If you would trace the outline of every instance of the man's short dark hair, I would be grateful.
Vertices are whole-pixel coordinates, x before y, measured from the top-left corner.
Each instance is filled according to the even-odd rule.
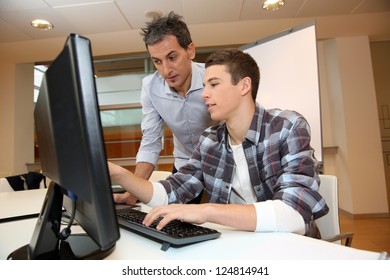
[[[188,28],[185,22],[183,21],[181,16],[176,14],[172,11],[166,16],[157,17],[150,22],[146,23],[146,27],[141,29],[141,34],[144,38],[143,39],[147,48],[151,45],[158,43],[163,40],[165,36],[171,35],[175,36],[179,44],[182,48],[187,49],[192,42],[191,36]]]
[[[227,49],[223,49],[215,52],[208,57],[205,62],[205,68],[215,65],[225,65],[232,78],[232,84],[235,85],[242,79],[245,77],[251,78],[252,84],[252,97],[255,102],[260,80],[260,73],[259,68],[255,60],[248,54],[241,51],[241,50],[231,48]]]

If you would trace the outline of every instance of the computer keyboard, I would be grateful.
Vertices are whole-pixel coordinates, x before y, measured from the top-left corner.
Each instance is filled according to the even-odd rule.
[[[184,222],[178,220],[174,220],[167,224],[163,229],[159,230],[155,228],[159,220],[154,221],[150,227],[142,226],[142,222],[147,213],[131,208],[124,208],[122,209],[116,209],[118,221],[120,227],[137,233],[143,236],[163,243],[161,249],[164,251],[168,250],[170,246],[181,246],[218,238],[221,234],[221,233],[213,229]]]

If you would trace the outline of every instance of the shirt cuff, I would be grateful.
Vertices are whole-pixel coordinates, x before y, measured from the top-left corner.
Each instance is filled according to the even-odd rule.
[[[305,234],[305,224],[303,218],[297,211],[287,204],[280,200],[266,200],[268,201],[254,203],[256,210],[257,220],[256,231],[263,232],[290,232],[300,234],[302,235]]]
[[[155,182],[151,182],[153,186],[153,194],[152,198],[147,204],[147,206],[152,207],[166,205],[168,205],[168,196],[165,189],[161,183]]]
[[[151,164],[155,166],[156,166],[159,156],[159,155],[160,154],[151,152],[143,151],[138,151],[136,158],[136,163],[142,162],[146,162]]]

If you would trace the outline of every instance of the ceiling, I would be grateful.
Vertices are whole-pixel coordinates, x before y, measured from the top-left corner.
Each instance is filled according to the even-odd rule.
[[[232,44],[231,37],[234,36],[237,44],[248,43],[295,25],[310,20],[316,19],[318,38],[328,38],[338,36],[349,36],[368,35],[371,40],[390,40],[390,0],[285,0],[286,4],[282,9],[275,11],[266,11],[261,8],[262,1],[258,0],[144,0],[140,1],[128,0],[0,0],[0,52],[4,50],[12,53],[14,48],[19,52],[19,56],[23,57],[20,47],[37,48],[37,53],[41,51],[44,58],[45,49],[40,42],[45,42],[45,45],[55,42],[61,42],[70,33],[76,33],[89,36],[96,41],[97,53],[101,54],[110,53],[122,53],[138,51],[145,51],[139,31],[150,18],[146,17],[146,13],[150,11],[159,11],[165,14],[172,10],[183,16],[193,35],[193,39],[198,46],[225,45]],[[36,18],[43,18],[52,22],[55,28],[48,31],[41,31],[30,26],[30,21]],[[134,36],[130,34],[135,34],[132,41],[122,41],[123,37]],[[133,46],[123,47],[113,45],[126,44]],[[107,49],[108,43],[112,41],[112,49]]]

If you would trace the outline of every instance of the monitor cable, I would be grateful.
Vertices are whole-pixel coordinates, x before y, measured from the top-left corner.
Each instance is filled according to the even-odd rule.
[[[76,199],[74,196],[72,199],[72,209],[68,224],[59,234],[58,237],[61,240],[66,240],[71,234],[71,227],[73,224],[75,218],[76,210]]]

